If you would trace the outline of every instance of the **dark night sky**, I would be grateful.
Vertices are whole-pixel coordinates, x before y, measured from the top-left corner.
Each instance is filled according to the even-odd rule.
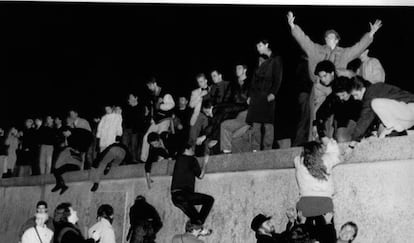
[[[178,94],[188,94],[195,86],[194,76],[199,72],[208,72],[216,66],[223,71],[225,80],[234,79],[233,66],[239,60],[245,60],[252,71],[257,61],[255,41],[262,37],[269,37],[284,59],[285,73],[281,103],[287,112],[293,110],[295,97],[295,85],[292,74],[301,51],[291,35],[286,19],[287,11],[292,10],[296,16],[296,21],[315,42],[322,43],[324,30],[332,28],[336,29],[342,37],[340,46],[348,46],[358,41],[363,34],[369,30],[369,23],[377,18],[383,20],[383,27],[378,31],[370,48],[370,54],[380,59],[386,71],[386,81],[414,92],[413,54],[414,30],[411,26],[414,22],[414,7],[351,7],[329,6],[252,6],[230,5],[161,5],[92,3],[88,4],[74,3],[29,2],[9,3],[1,2],[0,7],[0,75],[2,87],[1,104],[2,111],[1,124],[19,123],[28,116],[63,113],[70,107],[78,107],[85,117],[90,117],[100,111],[100,107],[106,103],[123,103],[129,90],[142,91],[145,78],[154,73],[166,87]],[[289,112],[283,114],[294,120]]]

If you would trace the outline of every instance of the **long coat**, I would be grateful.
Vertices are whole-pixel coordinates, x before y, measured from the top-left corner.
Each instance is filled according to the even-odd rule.
[[[272,94],[276,97],[281,84],[283,72],[283,66],[282,61],[280,56],[272,56],[262,62],[256,70],[253,75],[249,92],[250,101],[247,114],[246,121],[248,123],[274,123],[275,104],[275,100],[268,102],[266,97],[270,94]]]

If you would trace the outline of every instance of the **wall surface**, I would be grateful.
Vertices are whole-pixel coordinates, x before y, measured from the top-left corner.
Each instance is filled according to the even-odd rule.
[[[359,233],[355,243],[384,242],[414,242],[414,235],[412,231],[414,223],[414,207],[412,203],[414,199],[414,136],[380,139],[366,141],[360,144],[352,151],[344,155],[346,161],[335,168],[333,173],[336,191],[334,198],[336,228],[350,219],[359,225]],[[0,243],[10,243],[17,242],[17,232],[21,224],[34,213],[34,208],[37,201],[43,199],[49,203],[50,212],[61,202],[69,201],[78,212],[80,226],[83,232],[95,222],[97,204],[108,203],[114,207],[116,216],[114,223],[118,243],[124,242],[129,225],[128,212],[136,196],[142,194],[159,212],[164,224],[157,238],[157,242],[171,242],[172,235],[183,232],[186,216],[171,203],[170,188],[173,161],[163,161],[153,165],[154,182],[151,191],[147,189],[142,165],[123,166],[113,169],[102,181],[98,191],[94,193],[90,192],[92,183],[88,181],[88,171],[72,172],[65,176],[70,187],[68,191],[62,195],[50,192],[54,182],[51,175],[26,178],[17,178],[0,180]],[[298,190],[294,175],[293,158],[301,152],[300,148],[286,149],[253,153],[213,156],[208,166],[208,172],[203,180],[197,181],[196,190],[214,196],[215,202],[211,213],[207,219],[206,225],[215,231],[212,235],[204,239],[207,243],[224,243],[235,242],[239,243],[254,242],[254,235],[250,228],[251,219],[258,213],[264,213],[273,216],[272,220],[278,231],[282,231],[286,223],[285,210],[290,207],[294,207],[298,197]],[[348,147],[344,143],[343,152]]]

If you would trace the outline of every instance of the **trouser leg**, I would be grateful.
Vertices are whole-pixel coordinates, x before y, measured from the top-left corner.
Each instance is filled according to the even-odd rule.
[[[261,140],[262,135],[261,134],[261,124],[259,123],[253,123],[252,126],[252,143],[251,145],[253,150],[260,150]]]
[[[263,144],[264,150],[268,150],[272,149],[273,142],[274,136],[274,129],[273,124],[266,123],[265,125],[264,123],[265,129],[264,133]]]
[[[410,128],[414,125],[414,103],[408,103],[400,102],[395,100],[382,98],[372,99],[371,106],[372,108],[386,128],[392,128],[398,132],[406,130]]]

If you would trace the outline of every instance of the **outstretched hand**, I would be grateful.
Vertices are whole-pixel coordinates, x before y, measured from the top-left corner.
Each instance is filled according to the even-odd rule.
[[[287,15],[288,22],[291,28],[295,27],[294,26],[294,22],[295,18],[292,12],[290,10]]]
[[[382,27],[382,21],[377,19],[373,25],[370,21],[369,25],[370,23],[370,35],[372,36],[377,32],[375,31],[379,31],[377,30]]]

